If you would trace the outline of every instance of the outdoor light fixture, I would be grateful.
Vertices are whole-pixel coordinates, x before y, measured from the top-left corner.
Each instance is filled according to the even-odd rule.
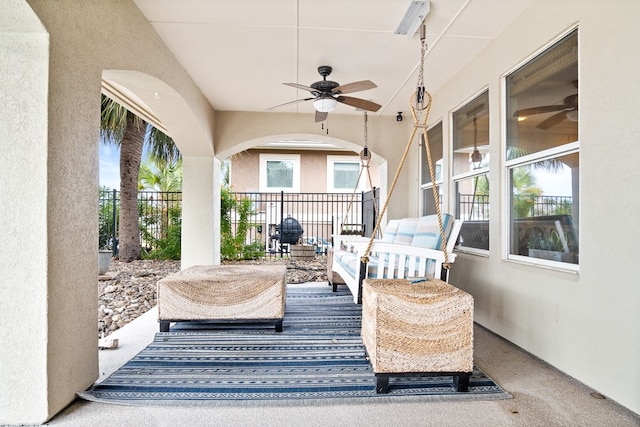
[[[407,35],[410,39],[414,35],[419,27],[422,23],[429,12],[430,8],[430,1],[426,0],[427,1],[411,1],[409,7],[396,30],[394,34]]]
[[[400,122],[401,121],[403,120],[402,112],[398,112],[397,116],[396,117],[396,121]]]
[[[314,108],[319,112],[330,112],[334,110],[338,104],[337,100],[331,97],[325,97],[317,99],[313,102]]]
[[[473,145],[474,149],[471,155],[471,161],[473,165],[474,170],[479,168],[482,161],[483,156],[482,155],[477,148],[477,125],[476,118],[474,115],[473,120],[474,134]]]

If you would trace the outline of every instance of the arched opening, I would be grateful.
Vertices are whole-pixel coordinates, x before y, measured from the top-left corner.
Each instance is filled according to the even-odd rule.
[[[306,133],[290,133],[258,136],[241,142],[219,156],[224,165],[223,184],[227,184],[233,200],[250,199],[252,208],[249,221],[258,231],[250,228],[244,240],[246,245],[264,252],[268,256],[289,253],[289,242],[280,239],[277,226],[289,217],[299,222],[303,231],[293,240],[318,247],[317,254],[326,254],[331,245],[333,235],[337,234],[343,224],[361,224],[363,232],[368,235],[373,231],[380,203],[380,196],[386,189],[386,159],[368,149],[372,161],[362,162],[360,155],[364,145],[339,138]],[[225,229],[230,230],[242,222],[242,218],[233,209],[220,216],[225,218]],[[376,198],[371,194],[375,187]],[[223,253],[223,257],[234,255]]]
[[[216,259],[216,249],[214,243],[215,181],[212,137],[203,127],[201,120],[195,116],[187,101],[174,89],[160,79],[138,71],[126,70],[104,70],[102,76],[101,91],[173,138],[183,157],[184,174],[183,178],[182,267],[202,263],[213,264]]]

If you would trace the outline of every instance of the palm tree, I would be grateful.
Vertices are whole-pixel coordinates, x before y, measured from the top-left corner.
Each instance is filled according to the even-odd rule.
[[[121,261],[130,262],[140,258],[140,238],[139,219],[137,202],[138,178],[144,143],[146,139],[153,152],[163,156],[178,158],[180,155],[172,139],[106,96],[102,94],[101,113],[101,137],[104,142],[120,146],[120,194],[119,245],[119,257]]]
[[[163,192],[179,192],[182,188],[182,159],[172,160],[167,160],[163,158],[158,158],[153,152],[147,161],[143,162],[140,167],[138,186],[138,190],[149,190]]]

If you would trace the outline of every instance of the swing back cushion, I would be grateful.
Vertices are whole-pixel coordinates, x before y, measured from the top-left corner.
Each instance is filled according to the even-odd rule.
[[[442,214],[443,227],[446,239],[443,245],[439,228],[437,215],[430,215],[417,218],[405,218],[398,220],[390,220],[385,228],[381,242],[399,244],[410,247],[418,247],[428,249],[442,250],[449,238],[455,221],[450,214]],[[341,265],[339,269],[351,276],[355,276],[360,259],[354,251],[335,249],[334,254],[334,263]],[[369,254],[368,272],[367,276],[375,275],[380,261],[377,255],[381,255],[384,264],[390,259],[388,254]],[[426,271],[432,274],[434,273],[434,260],[426,259]],[[397,271],[394,276],[402,278],[405,274]]]
[[[435,214],[418,218],[415,230],[410,245],[430,249],[435,249],[439,250],[443,248],[443,243],[437,216]],[[445,238],[446,239],[450,235],[454,221],[451,215],[447,214],[442,214],[442,222]]]

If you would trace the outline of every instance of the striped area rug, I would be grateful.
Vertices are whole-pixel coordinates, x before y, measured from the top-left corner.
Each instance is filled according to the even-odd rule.
[[[327,285],[309,286],[289,285],[282,333],[276,333],[272,325],[250,324],[231,324],[181,323],[174,326],[170,332],[157,333],[153,342],[130,361],[106,379],[77,395],[86,400],[134,405],[206,405],[281,402],[278,404],[316,404],[336,399],[343,403],[347,399],[362,399],[485,400],[505,399],[511,396],[476,367],[470,381],[470,392],[458,393],[454,390],[451,377],[408,377],[390,378],[390,394],[376,394],[374,388],[374,374],[366,357],[360,334],[361,311],[345,288],[334,294]]]

